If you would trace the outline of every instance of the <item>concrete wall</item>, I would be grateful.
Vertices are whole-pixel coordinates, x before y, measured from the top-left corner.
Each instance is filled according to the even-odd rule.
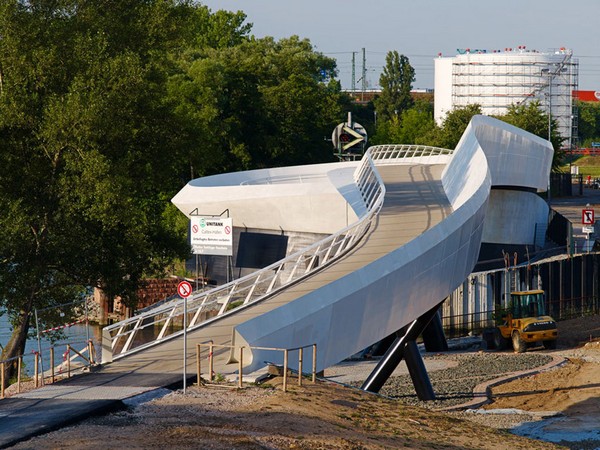
[[[285,231],[332,234],[354,222],[365,213],[365,205],[352,177],[358,162],[335,163],[256,170],[210,176],[190,181],[171,201],[186,215],[219,215],[226,211],[233,220],[234,227],[241,227]]]

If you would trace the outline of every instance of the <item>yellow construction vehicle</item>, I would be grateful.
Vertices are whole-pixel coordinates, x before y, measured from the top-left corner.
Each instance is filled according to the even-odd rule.
[[[556,323],[552,317],[546,315],[543,290],[529,290],[510,293],[510,300],[507,308],[496,313],[497,325],[494,330],[494,344],[497,349],[504,349],[508,347],[510,341],[515,352],[522,353],[533,343],[543,344],[546,349],[555,349],[558,335]]]

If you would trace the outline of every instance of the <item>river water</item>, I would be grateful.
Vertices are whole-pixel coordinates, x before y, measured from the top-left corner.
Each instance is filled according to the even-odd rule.
[[[97,325],[76,324],[72,326],[64,328],[65,339],[58,340],[52,344],[42,333],[40,341],[41,346],[42,362],[44,370],[48,370],[50,366],[50,348],[53,344],[55,348],[55,366],[63,361],[63,355],[66,351],[66,344],[71,344],[71,346],[85,355],[81,350],[86,348],[88,336],[93,341],[99,359],[99,354],[101,339],[101,327]],[[38,351],[38,341],[35,336],[28,339],[25,350],[23,359],[26,371],[31,375],[34,367],[34,357],[33,352]],[[0,315],[0,344],[3,348],[8,342],[12,333],[12,327],[9,322],[6,314]],[[33,325],[33,331],[35,334],[35,322]]]

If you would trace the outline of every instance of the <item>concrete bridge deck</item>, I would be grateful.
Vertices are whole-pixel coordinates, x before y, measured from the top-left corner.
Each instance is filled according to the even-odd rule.
[[[386,187],[386,197],[376,225],[356,248],[340,260],[318,272],[306,280],[238,314],[224,317],[211,326],[188,333],[188,374],[194,377],[195,365],[195,343],[213,340],[216,344],[231,345],[233,327],[253,316],[260,315],[345,275],[377,259],[414,238],[444,219],[452,210],[441,184],[440,178],[444,165],[432,165],[386,165],[378,168]],[[122,400],[158,388],[182,383],[182,339],[174,339],[151,348],[131,355],[107,365],[92,373],[82,375],[0,401],[0,448],[32,436],[118,406]],[[237,365],[226,366],[227,350],[216,351],[215,372],[220,373],[234,372]]]

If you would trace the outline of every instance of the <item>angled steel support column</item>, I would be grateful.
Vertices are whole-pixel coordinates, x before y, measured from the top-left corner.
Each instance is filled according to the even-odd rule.
[[[427,352],[439,352],[448,351],[448,346],[443,327],[440,313],[441,309],[441,303],[438,309],[429,323],[422,332],[423,343]]]
[[[408,340],[404,350],[404,358],[416,392],[419,399],[424,401],[436,399],[427,371],[415,340]]]
[[[440,304],[430,310],[397,333],[398,337],[379,362],[373,371],[365,381],[361,387],[361,389],[373,392],[378,392],[393,372],[402,359],[407,355],[406,362],[418,396],[422,400],[430,400],[435,398],[431,384],[423,362],[415,341],[438,311]],[[407,343],[411,341],[414,343],[407,347]]]

